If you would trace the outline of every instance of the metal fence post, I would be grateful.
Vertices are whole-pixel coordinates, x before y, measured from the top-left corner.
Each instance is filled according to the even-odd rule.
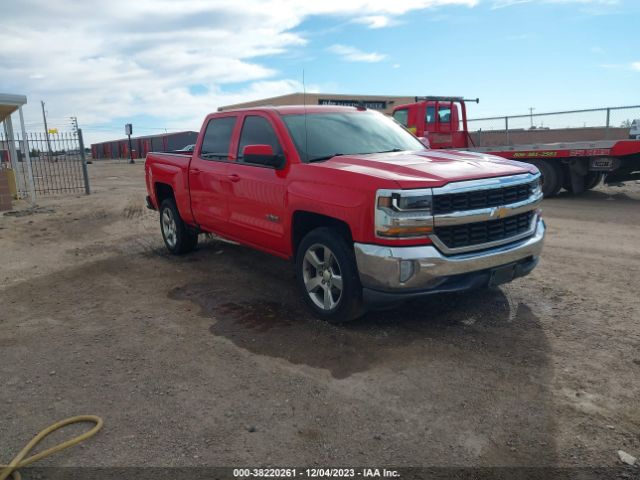
[[[610,118],[611,108],[607,108],[606,111],[606,135],[605,135],[607,139],[610,137]]]
[[[16,137],[13,126],[11,115],[6,117],[4,123],[5,137],[8,145],[11,164],[14,172],[18,198],[26,194],[27,186],[27,179],[24,178],[24,169],[20,168],[20,164],[18,154],[16,147],[16,140],[19,148],[19,135]]]
[[[23,152],[23,157],[27,167],[27,186],[29,191],[31,204],[35,206],[36,200],[35,186],[32,168],[31,159],[25,126],[24,121],[24,117],[22,107],[21,105],[18,109],[23,139],[22,146]]]
[[[509,125],[509,118],[507,115],[505,118],[505,124],[506,140],[506,144],[509,145],[510,145]]]
[[[88,196],[91,193],[88,172],[85,152],[82,131],[79,127],[77,131],[80,152],[82,164],[82,169],[84,181],[85,192]]]

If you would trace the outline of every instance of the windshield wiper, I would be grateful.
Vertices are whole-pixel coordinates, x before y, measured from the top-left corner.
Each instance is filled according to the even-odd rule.
[[[308,160],[309,164],[310,163],[318,161],[323,161],[328,160],[337,156],[342,156],[347,154],[344,153],[337,153],[333,154],[319,157],[315,157]]]
[[[383,151],[375,152],[372,153],[387,153],[400,152],[405,150],[398,148],[393,148],[393,149]]]

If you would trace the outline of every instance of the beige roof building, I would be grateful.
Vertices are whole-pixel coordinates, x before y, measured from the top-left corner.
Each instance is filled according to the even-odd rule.
[[[306,93],[306,98],[304,93],[293,93],[290,94],[253,101],[219,107],[219,111],[241,108],[247,108],[259,106],[272,106],[295,105],[327,105],[350,106],[356,106],[361,103],[367,108],[379,110],[387,114],[391,114],[394,106],[415,102],[417,98],[410,96],[392,96],[370,95],[333,94],[319,93]]]

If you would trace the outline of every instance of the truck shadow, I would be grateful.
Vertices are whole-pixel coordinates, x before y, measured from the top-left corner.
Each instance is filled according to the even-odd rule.
[[[201,271],[200,281],[171,289],[168,296],[173,299],[191,301],[199,307],[201,316],[214,319],[210,329],[212,334],[227,337],[239,346],[260,354],[283,358],[295,364],[304,364],[329,370],[335,378],[345,378],[354,373],[367,370],[379,358],[389,359],[389,353],[379,349],[393,349],[429,339],[457,337],[468,347],[467,343],[484,342],[483,351],[489,351],[492,344],[504,348],[506,339],[517,344],[527,332],[531,333],[540,329],[540,322],[526,305],[513,305],[501,289],[486,289],[464,293],[439,295],[403,303],[388,309],[371,311],[356,321],[338,325],[332,325],[316,319],[307,309],[296,286],[293,268],[289,263],[240,246],[211,242],[192,255],[177,261],[189,263],[189,268]],[[535,345],[532,338],[524,338],[530,347]],[[322,350],[332,351],[326,358],[322,354]]]
[[[197,305],[201,316],[212,320],[209,330],[212,335],[226,338],[237,346],[254,354],[281,359],[291,364],[325,370],[337,381],[379,382],[381,376],[389,379],[390,389],[397,384],[402,404],[409,403],[419,412],[429,404],[429,416],[437,416],[430,433],[452,439],[445,420],[463,414],[466,422],[458,441],[485,465],[505,464],[505,449],[511,465],[553,463],[555,425],[552,414],[549,385],[553,376],[553,366],[549,358],[550,348],[539,319],[526,304],[516,305],[502,289],[489,289],[461,294],[442,295],[414,301],[383,311],[373,311],[357,321],[341,325],[331,325],[313,318],[306,309],[296,288],[292,265],[242,247],[215,244],[206,246],[195,254],[201,261],[190,264],[201,270],[200,281],[171,289],[168,297]]]

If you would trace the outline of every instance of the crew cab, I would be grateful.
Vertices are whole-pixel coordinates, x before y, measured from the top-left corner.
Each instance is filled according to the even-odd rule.
[[[297,282],[309,308],[322,319],[339,322],[359,317],[372,305],[443,292],[460,291],[501,284],[530,273],[537,264],[546,230],[539,211],[542,198],[539,170],[533,165],[473,152],[428,150],[417,138],[388,116],[358,107],[316,106],[287,106],[231,110],[210,114],[204,121],[193,154],[149,153],[145,165],[148,207],[159,211],[161,232],[167,249],[176,255],[194,250],[200,232],[208,232],[295,262]]]

